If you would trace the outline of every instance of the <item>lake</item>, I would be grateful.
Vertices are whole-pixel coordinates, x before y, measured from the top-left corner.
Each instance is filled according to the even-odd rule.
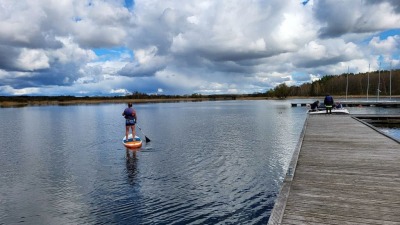
[[[140,104],[134,105],[138,115],[139,126],[151,141],[138,150],[128,150],[120,143],[125,133],[124,120],[121,114],[126,105],[120,104],[49,106],[14,108],[0,108],[0,139],[0,224],[266,224],[306,118],[306,107],[290,107],[293,100],[273,101],[222,101]],[[349,108],[350,113],[388,113],[376,108],[367,109]],[[143,134],[137,128],[137,134],[143,138]]]

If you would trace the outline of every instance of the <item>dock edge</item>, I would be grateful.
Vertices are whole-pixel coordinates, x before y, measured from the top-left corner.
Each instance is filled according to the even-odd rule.
[[[285,209],[288,196],[289,196],[291,185],[295,172],[299,155],[302,145],[304,138],[309,115],[308,115],[304,123],[303,128],[301,132],[299,140],[293,153],[291,161],[287,170],[287,172],[281,187],[280,191],[276,200],[268,222],[268,225],[277,225],[281,224],[281,223]]]

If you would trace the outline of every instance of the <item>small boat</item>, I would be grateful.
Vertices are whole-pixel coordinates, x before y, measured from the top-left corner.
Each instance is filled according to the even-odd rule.
[[[349,114],[349,111],[347,109],[343,108],[332,108],[331,112],[333,113],[331,114]],[[324,108],[320,108],[316,111],[310,109],[306,112],[309,114],[326,114],[326,109]]]
[[[127,141],[125,135],[122,140],[123,145],[128,148],[140,148],[142,145],[142,141],[140,137],[136,136],[135,137],[134,139],[132,135],[133,134],[129,134],[128,139]]]

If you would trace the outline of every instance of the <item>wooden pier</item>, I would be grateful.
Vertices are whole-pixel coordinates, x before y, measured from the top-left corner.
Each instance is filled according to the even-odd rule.
[[[400,108],[400,101],[336,101],[341,103],[343,107],[373,107],[392,108]],[[299,106],[303,107],[308,106],[314,102],[303,103],[305,102],[301,103],[291,103],[292,108],[293,107],[297,107]],[[323,103],[323,99],[322,101],[320,100],[321,103]]]
[[[305,123],[300,140],[296,148],[280,192],[269,220],[268,225],[321,224],[349,224],[353,225],[358,224],[400,224],[400,142],[380,133],[372,127],[349,115],[309,115]]]

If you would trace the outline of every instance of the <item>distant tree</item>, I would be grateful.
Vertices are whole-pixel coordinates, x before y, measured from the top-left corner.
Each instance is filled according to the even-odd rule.
[[[270,97],[274,97],[275,96],[274,89],[271,89],[265,92],[265,96]]]
[[[276,87],[275,86],[274,92],[275,96],[279,98],[286,98],[288,95],[289,97],[290,89],[285,83],[283,83],[281,84]]]
[[[320,80],[314,81],[311,83],[306,83],[299,86],[293,86],[287,87],[286,84],[280,84],[273,89],[271,89],[265,93],[268,97],[306,96],[322,96],[328,93],[332,95],[345,95],[347,86],[347,95],[366,95],[368,90],[368,96],[377,95],[378,83],[379,83],[380,96],[396,95],[400,95],[400,69],[392,70],[390,78],[390,71],[375,71],[368,73],[353,74],[353,73],[337,75],[329,75],[323,76]]]
[[[202,96],[202,95],[198,93],[194,93],[189,97],[194,98],[201,98]]]

